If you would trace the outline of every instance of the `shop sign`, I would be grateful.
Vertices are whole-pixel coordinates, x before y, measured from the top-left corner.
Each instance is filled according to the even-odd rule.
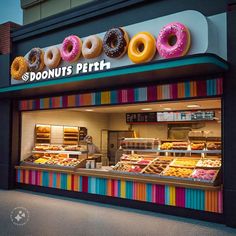
[[[41,80],[59,78],[71,76],[72,74],[75,75],[83,74],[91,72],[96,72],[110,69],[111,67],[111,63],[104,60],[103,60],[99,62],[87,63],[79,63],[75,65],[64,66],[59,68],[51,69],[41,72],[27,72],[22,76],[22,80],[26,82],[40,81]],[[75,71],[75,73],[72,72]]]

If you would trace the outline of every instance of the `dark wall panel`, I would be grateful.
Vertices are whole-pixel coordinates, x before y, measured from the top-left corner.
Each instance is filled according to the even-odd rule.
[[[0,159],[0,188],[4,188],[5,189],[9,187],[9,168],[11,161],[10,157],[11,153],[10,149],[11,137],[11,102],[8,100],[0,100],[0,148],[1,152]]]
[[[0,87],[5,87],[9,86],[10,82],[9,68],[10,58],[9,54],[5,55],[0,55],[0,69],[1,67],[0,72]]]
[[[201,1],[191,0],[179,0],[177,4],[175,0],[171,0],[167,1],[161,0],[163,1],[144,1],[144,3],[140,3],[126,8],[121,10],[111,11],[105,14],[85,20],[74,23],[68,26],[63,28],[55,29],[57,26],[57,24],[51,25],[49,30],[45,33],[40,33],[40,30],[36,31],[37,35],[31,37],[20,41],[15,44],[15,48],[14,55],[23,55],[27,52],[33,47],[43,47],[56,44],[61,43],[65,37],[71,34],[75,34],[81,37],[105,31],[112,27],[123,26],[159,17],[186,10],[196,10],[201,12],[205,15],[212,15],[226,11],[226,2],[223,0],[215,0],[213,5],[211,0],[206,1],[200,0]]]
[[[236,10],[228,12],[227,16],[228,26],[228,58],[230,65],[230,71],[228,72],[224,81],[224,98],[223,102],[224,134],[224,193],[224,207],[226,222],[228,225],[236,227],[236,170],[236,147],[235,143],[236,137],[236,99],[236,53],[235,55],[236,47],[236,30],[235,26],[236,18]]]

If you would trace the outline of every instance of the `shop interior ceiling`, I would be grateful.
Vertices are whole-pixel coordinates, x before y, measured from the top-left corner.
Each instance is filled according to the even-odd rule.
[[[193,110],[214,109],[220,109],[221,107],[221,99],[217,98],[215,99],[193,100],[169,102],[155,103],[146,103],[135,105],[119,105],[92,107],[87,107],[79,108],[67,109],[70,110],[82,112],[88,112],[109,113],[126,113],[145,112],[168,111],[189,110]],[[188,106],[190,105],[198,105],[200,106],[195,108],[189,107]],[[146,110],[141,110],[143,109],[148,109]]]

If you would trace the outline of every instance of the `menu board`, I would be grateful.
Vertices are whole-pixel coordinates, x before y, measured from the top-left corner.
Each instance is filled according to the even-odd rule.
[[[137,123],[148,122],[146,123],[151,122],[157,122],[157,113],[155,112],[148,112],[144,113],[127,113],[126,116],[126,122],[129,123]]]
[[[155,112],[135,113],[127,113],[126,116],[126,122],[129,123],[146,123],[161,122],[165,122],[186,121],[199,121],[214,120],[215,116],[215,112],[213,111],[180,111],[176,112]]]
[[[157,112],[157,120],[158,122],[173,121],[201,121],[210,120],[214,120],[215,116],[215,112],[213,111],[181,111],[179,112]]]

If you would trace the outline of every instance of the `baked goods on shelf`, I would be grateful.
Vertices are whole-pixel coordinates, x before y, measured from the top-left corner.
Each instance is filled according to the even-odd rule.
[[[173,159],[166,159],[162,158],[164,159],[157,159],[155,160],[146,167],[142,172],[142,173],[147,174],[160,174],[166,169],[172,160]]]
[[[172,163],[171,162],[170,166],[175,167],[181,167],[194,168],[198,162],[199,160],[200,159],[186,158],[178,158],[174,159]]]
[[[64,145],[78,145],[79,132],[79,128],[77,127],[64,127]]]
[[[67,151],[80,151],[81,149],[79,146],[75,145],[70,145],[68,146],[64,146],[64,150]]]
[[[214,169],[209,170],[203,169],[196,169],[196,171],[195,169],[191,175],[192,178],[195,178],[200,180],[204,180],[211,181],[215,180],[217,173],[218,175],[218,170],[212,170]]]
[[[51,129],[49,125],[36,125],[36,132],[39,133],[50,133]]]
[[[173,142],[173,147],[171,147],[175,150],[187,150],[188,146],[188,143],[186,142]]]
[[[191,143],[191,150],[203,150],[205,147],[205,143]]]
[[[141,150],[154,149],[158,147],[159,140],[158,139],[150,138],[125,138],[125,139],[121,141],[121,147],[124,149],[136,149]]]
[[[193,169],[187,168],[181,168],[173,167],[169,167],[161,174],[164,176],[178,177],[183,178],[189,178],[191,174],[193,171]]]
[[[130,169],[129,168],[129,172],[140,173],[141,172],[143,168],[142,168],[138,165],[132,165]]]
[[[78,131],[78,127],[64,127],[64,133],[78,133],[79,129]]]
[[[207,145],[207,149],[210,150],[221,150],[221,142],[208,142]]]
[[[196,167],[209,168],[217,168],[221,167],[221,159],[203,159],[199,160],[196,166]]]
[[[23,161],[24,164],[30,163],[32,164],[47,165],[45,166],[51,165],[51,166],[70,167],[85,167],[85,158],[78,159],[76,158],[69,158],[68,159],[67,154],[60,154],[47,153],[43,154],[34,154],[28,158]]]
[[[120,171],[128,172],[130,170],[131,166],[131,165],[124,162],[118,162],[113,168],[113,170]]]
[[[161,145],[160,149],[163,150],[171,150],[173,147],[173,143],[169,142],[165,142]]]
[[[49,145],[36,145],[33,149],[33,150],[38,151],[44,151],[49,150]]]

